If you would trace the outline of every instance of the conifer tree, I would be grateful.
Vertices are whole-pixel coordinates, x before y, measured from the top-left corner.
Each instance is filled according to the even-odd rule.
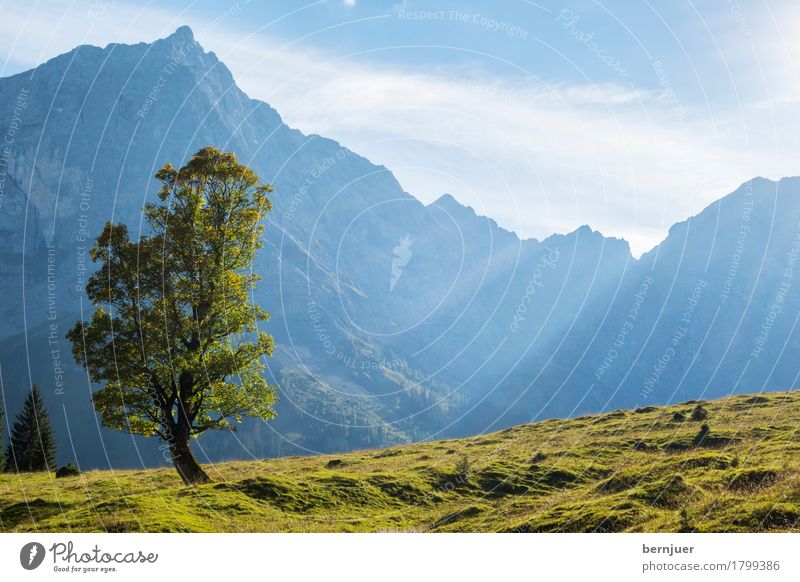
[[[10,434],[6,457],[6,470],[16,472],[26,472],[50,470],[55,470],[55,442],[52,429],[42,396],[37,387],[33,386],[25,401],[22,409],[16,418]]]

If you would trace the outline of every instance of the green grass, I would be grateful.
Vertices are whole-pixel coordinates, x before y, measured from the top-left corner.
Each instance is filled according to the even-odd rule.
[[[800,392],[740,396],[702,403],[709,415],[702,421],[690,420],[694,402],[668,407],[653,407],[564,420],[550,420],[471,438],[424,443],[331,456],[293,457],[251,462],[231,462],[205,467],[215,482],[194,488],[181,486],[174,469],[95,471],[61,479],[45,473],[0,476],[0,531],[208,532],[439,531],[536,532],[611,531],[664,532],[793,531],[800,526]],[[704,439],[697,439],[704,423],[711,429]]]

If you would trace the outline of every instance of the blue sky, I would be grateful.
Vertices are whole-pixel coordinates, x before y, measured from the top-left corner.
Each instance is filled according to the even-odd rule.
[[[540,238],[588,224],[605,234],[626,238],[637,255],[661,241],[671,224],[696,213],[752,176],[800,175],[800,95],[799,84],[800,42],[792,25],[800,21],[800,7],[790,1],[743,0],[608,2],[352,0],[244,2],[184,2],[132,3],[110,0],[69,2],[4,3],[0,34],[1,75],[22,71],[77,45],[152,41],[187,23],[205,48],[217,52],[246,92],[273,105],[289,124],[304,131],[329,136],[393,170],[407,191],[428,203],[446,192],[522,235]]]

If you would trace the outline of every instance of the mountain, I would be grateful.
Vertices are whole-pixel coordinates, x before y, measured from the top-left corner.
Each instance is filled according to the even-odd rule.
[[[446,194],[427,206],[405,192],[389,170],[373,164],[336,141],[290,129],[273,108],[242,93],[226,66],[196,42],[190,29],[183,27],[167,38],[137,45],[81,46],[30,71],[0,80],[0,119],[11,120],[12,142],[4,158],[0,211],[1,275],[0,378],[8,412],[15,413],[32,381],[42,388],[60,442],[59,461],[77,460],[84,467],[121,467],[164,463],[163,454],[149,442],[101,429],[90,402],[93,387],[72,358],[64,333],[91,309],[82,290],[92,267],[86,253],[105,221],[125,222],[134,235],[142,231],[141,206],[156,194],[155,171],[167,162],[179,166],[206,144],[234,152],[275,188],[262,251],[254,268],[263,278],[255,297],[273,316],[263,328],[274,335],[278,348],[268,367],[271,380],[280,386],[277,420],[267,423],[246,421],[237,432],[204,436],[196,445],[200,458],[210,460],[341,451],[478,433],[536,419],[596,412],[639,403],[666,403],[706,394],[793,387],[798,370],[792,360],[797,294],[785,274],[798,222],[798,180],[754,180],[687,222],[674,226],[663,244],[636,261],[623,240],[605,237],[588,226],[543,240],[522,239]],[[758,339],[764,347],[743,372],[740,367]],[[769,309],[779,296],[783,310],[772,318]],[[686,328],[669,356],[678,328]],[[691,306],[689,325],[679,325]]]
[[[672,227],[666,240],[632,264],[608,308],[578,322],[573,333],[567,334],[556,358],[565,357],[570,367],[548,366],[530,386],[525,398],[531,409],[562,386],[567,394],[557,396],[537,414],[544,417],[701,398],[714,398],[733,393],[783,389],[796,386],[800,367],[793,355],[800,346],[800,331],[797,327],[800,305],[796,267],[800,249],[800,178],[788,178],[775,182],[758,177],[706,208],[700,214]],[[537,365],[534,359],[519,367],[518,385],[529,382],[530,376],[523,371]],[[585,399],[575,409],[578,393]]]
[[[0,474],[0,530],[16,532],[348,532],[356,531],[435,532],[797,532],[800,514],[797,496],[798,459],[786,446],[794,440],[800,415],[800,395],[797,391],[764,395],[745,395],[700,403],[690,402],[668,407],[649,407],[563,420],[550,420],[470,438],[420,443],[325,457],[303,457],[222,463],[208,468],[215,483],[196,486],[189,496],[174,469],[96,471],[55,480],[40,472],[19,477]]]

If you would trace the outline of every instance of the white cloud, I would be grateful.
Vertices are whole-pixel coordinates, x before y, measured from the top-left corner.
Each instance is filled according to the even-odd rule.
[[[280,111],[288,123],[303,130],[331,136],[393,170],[407,190],[428,203],[446,191],[525,236],[542,237],[587,223],[607,234],[627,238],[638,255],[663,239],[670,225],[695,213],[754,175],[782,176],[796,173],[795,138],[788,130],[778,141],[773,133],[777,125],[754,108],[704,117],[651,92],[610,84],[571,86],[528,83],[437,71],[427,75],[366,63],[358,58],[336,58],[312,50],[280,49],[256,38],[227,47],[236,78],[250,94],[267,100]]]
[[[609,235],[626,237],[638,254],[660,241],[671,224],[697,212],[753,175],[774,177],[797,174],[798,131],[784,119],[796,119],[800,104],[789,99],[765,106],[744,106],[732,112],[698,113],[675,104],[660,94],[614,84],[570,85],[490,77],[476,69],[422,71],[370,61],[362,55],[336,56],[308,47],[313,41],[277,43],[271,27],[252,37],[232,29],[236,14],[205,22],[190,15],[145,10],[117,3],[88,21],[85,8],[64,13],[54,6],[49,12],[41,9],[23,25],[26,9],[13,5],[0,23],[0,46],[13,62],[31,65],[81,43],[139,42],[168,34],[180,24],[189,23],[206,49],[214,51],[231,68],[237,81],[251,96],[271,103],[291,126],[337,139],[375,162],[391,168],[408,191],[428,203],[445,191],[524,236],[542,237],[587,223]],[[42,47],[39,55],[27,47]]]

